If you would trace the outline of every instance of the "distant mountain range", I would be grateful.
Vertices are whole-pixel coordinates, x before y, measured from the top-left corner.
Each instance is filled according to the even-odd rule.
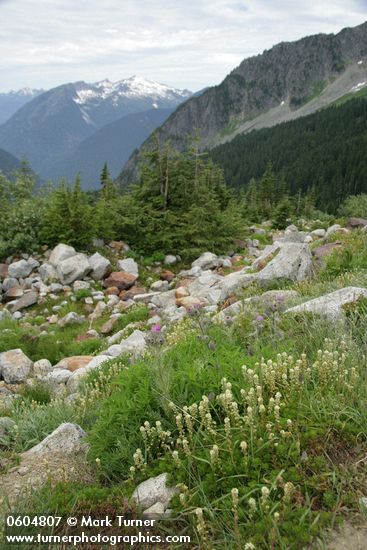
[[[35,97],[39,95],[45,91],[41,89],[36,89],[24,88],[17,91],[13,91],[0,93],[0,124],[5,122],[20,108]]]
[[[320,34],[303,38],[294,42],[283,42],[260,54],[246,59],[226,77],[222,83],[207,90],[199,96],[191,98],[178,108],[159,129],[158,133],[162,143],[168,140],[178,149],[184,149],[187,135],[199,129],[202,149],[209,149],[231,140],[237,135],[256,129],[273,126],[282,122],[310,114],[332,103],[345,95],[352,94],[367,86],[367,22],[356,27],[344,29],[337,34]],[[138,152],[134,152],[118,179],[123,185],[137,179]],[[142,148],[152,147],[152,139],[147,139]]]
[[[81,82],[66,84],[39,94],[25,104],[8,120],[0,126],[0,146],[20,158],[26,158],[42,178],[52,178],[70,173],[66,164],[65,171],[61,169],[63,161],[73,155],[84,140],[97,132],[106,125],[116,121],[129,114],[139,113],[153,109],[172,109],[193,95],[187,90],[180,90],[135,76],[115,83],[106,80],[92,84]],[[123,153],[120,168],[133,149],[130,148],[127,154]],[[141,134],[143,139],[149,134]],[[134,147],[141,144],[134,142]]]
[[[72,181],[80,172],[84,188],[99,188],[100,184],[99,178],[102,166],[107,162],[110,175],[115,179],[119,173],[122,165],[126,162],[133,151],[140,146],[147,137],[168,118],[174,109],[156,109],[130,114],[104,126],[82,142],[73,153],[63,159],[53,167],[54,177],[58,178],[65,177]]]

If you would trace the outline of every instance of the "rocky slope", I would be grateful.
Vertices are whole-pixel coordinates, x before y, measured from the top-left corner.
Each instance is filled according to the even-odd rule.
[[[91,84],[80,82],[66,84],[52,89],[39,95],[22,107],[4,124],[0,127],[0,146],[19,157],[25,157],[43,177],[54,177],[53,167],[55,163],[74,151],[83,140],[105,125],[131,113],[136,113],[155,108],[172,108],[189,98],[191,94],[188,90],[179,90],[137,77],[132,77],[115,83],[108,80]]]
[[[192,98],[178,109],[162,126],[159,131],[162,141],[170,139],[176,147],[183,149],[186,135],[199,128],[203,147],[209,147],[232,138],[236,134],[274,124],[313,112],[321,107],[329,104],[355,89],[361,89],[367,82],[366,58],[367,52],[367,22],[353,28],[347,28],[336,34],[321,34],[304,38],[295,42],[281,43],[259,55],[246,59],[226,77],[221,84],[209,89],[199,97]],[[136,177],[136,154],[127,162],[119,179],[124,183]],[[151,141],[147,140],[144,146],[149,147]]]
[[[302,231],[292,224],[283,231],[271,230],[269,222],[248,228],[249,239],[233,243],[242,252],[221,256],[206,251],[186,269],[181,269],[179,257],[170,255],[148,267],[137,263],[124,243],[114,241],[105,246],[98,242],[101,251],[89,256],[63,244],[39,254],[10,257],[0,264],[1,297],[0,322],[0,481],[3,491],[0,497],[0,510],[16,509],[46,485],[47,489],[61,483],[63,488],[74,491],[73,502],[81,483],[91,495],[101,494],[105,505],[107,492],[97,485],[101,462],[98,454],[94,466],[91,457],[92,438],[89,429],[78,425],[73,418],[56,422],[64,413],[58,411],[85,411],[77,418],[84,419],[88,409],[110,394],[115,400],[117,391],[107,389],[112,379],[123,372],[139,377],[139,364],[150,357],[163,357],[191,332],[206,354],[214,353],[208,365],[225,373],[238,371],[250,377],[259,389],[259,378],[250,367],[231,365],[231,355],[226,355],[222,365],[215,360],[215,345],[204,326],[235,328],[235,322],[257,313],[250,328],[251,341],[261,337],[266,314],[275,324],[286,318],[296,326],[300,314],[330,321],[330,329],[342,328],[348,317],[348,307],[367,301],[365,278],[349,279],[345,273],[328,286],[318,274],[326,256],[345,247],[356,237],[365,243],[367,219],[351,218],[344,228],[336,223],[326,229],[302,222]],[[176,514],[171,502],[178,492],[188,491],[188,487],[177,483],[177,470],[153,472],[145,465],[137,479],[133,477],[138,468],[130,467],[131,477],[118,485],[124,492],[128,484],[134,483],[134,490],[124,496],[124,510],[159,519]],[[303,373],[319,372],[326,387],[355,369],[348,363],[339,363],[339,352],[317,351],[320,360],[307,369],[306,354],[294,363],[294,357],[279,353],[276,362],[262,360],[261,368],[270,381],[282,374],[282,392],[302,396]],[[93,352],[63,357],[58,361],[50,361],[46,355],[37,360],[30,358],[39,342],[50,340],[55,348],[61,338],[75,338],[78,342],[99,341],[99,346]],[[38,431],[15,455],[8,452],[24,433],[24,421],[12,413],[17,410],[26,415],[30,408],[31,425],[36,424]],[[221,383],[227,390],[216,398],[204,396],[198,407],[222,401],[234,415],[232,385],[225,377]],[[24,401],[26,388],[39,392],[40,387],[46,388],[55,399],[45,405]],[[122,386],[124,404],[130,400],[133,413],[138,415],[139,379],[130,395],[126,395],[130,388]],[[286,408],[287,432],[282,429],[287,457],[292,443],[293,421],[288,416],[293,410]],[[163,438],[172,432],[162,431],[162,423],[150,424],[149,410],[144,410],[145,428]],[[83,390],[82,382],[89,373],[99,371],[104,394],[96,381]],[[14,325],[25,331],[14,348],[3,344],[15,329]],[[56,416],[49,429],[40,426],[38,414],[47,414],[48,406]],[[119,327],[119,321],[144,308],[145,318]],[[198,359],[191,367],[190,375],[211,377]],[[249,360],[253,351],[241,341],[240,365]],[[201,479],[209,480],[218,464],[205,461],[209,468],[201,473]],[[359,446],[357,450],[359,461],[353,457],[353,474],[355,478],[357,464],[365,461],[365,451]],[[178,464],[185,458],[180,446],[171,454]],[[116,400],[119,433],[126,428]],[[311,447],[301,453],[301,464],[311,460]],[[363,504],[364,498],[358,493],[347,494],[352,506],[356,498]],[[282,394],[276,392],[273,404],[275,414]],[[30,339],[33,350],[27,355],[22,348]],[[137,448],[133,457],[138,467],[142,451]],[[302,492],[296,492],[296,508],[302,503]],[[316,298],[307,296],[311,285],[315,285]],[[345,392],[351,391],[355,401],[356,388],[348,385]],[[201,327],[199,333],[193,331],[193,320]],[[93,419],[103,412],[96,407],[92,414]],[[286,335],[276,331],[276,339],[285,339]],[[283,468],[283,477],[276,477],[283,484],[287,474]],[[247,460],[245,441],[240,446]],[[307,422],[302,421],[301,431],[308,429]],[[233,460],[243,470],[245,463]],[[254,525],[259,530],[263,516]],[[108,361],[110,370],[101,374]],[[323,393],[314,397],[323,402]],[[112,417],[108,432],[113,433]],[[179,423],[181,418],[172,402]],[[220,449],[228,466],[225,450]],[[211,459],[218,448],[213,445]],[[330,433],[330,415],[326,427]],[[253,409],[249,406],[246,410],[249,416]],[[211,390],[213,379],[205,390]],[[335,394],[337,400],[346,395]],[[299,447],[292,460],[300,454]]]
[[[53,366],[47,358],[33,362],[19,348],[0,353],[0,399],[8,400],[17,396],[12,394],[13,384],[24,384],[31,378],[50,384],[54,391],[73,393],[77,390],[80,379],[109,359],[127,353],[137,356],[144,353],[149,343],[149,334],[133,326],[129,337],[125,329],[115,332],[114,326],[123,313],[137,305],[147,306],[150,312],[149,326],[175,323],[197,308],[215,317],[220,322],[238,315],[253,299],[234,301],[236,293],[256,282],[261,288],[283,281],[301,282],[313,277],[316,262],[334,250],[338,243],[323,244],[338,233],[347,233],[352,230],[335,225],[326,230],[320,229],[309,232],[299,232],[295,226],[289,226],[286,231],[273,233],[273,244],[261,248],[255,234],[263,235],[265,229],[253,227],[254,238],[242,243],[244,254],[220,257],[213,253],[205,252],[187,269],[176,274],[168,269],[179,261],[178,257],[166,255],[164,268],[151,269],[150,289],[139,283],[140,268],[134,259],[125,256],[128,248],[123,242],[111,242],[108,249],[115,253],[114,270],[109,259],[97,252],[89,257],[70,246],[60,244],[43,256],[24,256],[20,259],[9,258],[7,263],[0,264],[1,299],[5,306],[0,312],[0,321],[11,317],[23,323],[32,318],[32,306],[41,305],[49,300],[58,302],[51,310],[46,308],[47,321],[39,326],[46,336],[53,327],[83,326],[86,321],[85,315],[72,310],[60,317],[63,306],[75,303],[78,293],[86,293],[85,303],[91,325],[83,338],[101,338],[101,348],[96,356],[65,357]],[[301,304],[289,311],[309,311],[323,314],[335,320],[343,314],[341,307],[362,296],[367,297],[366,289],[348,287],[322,298]],[[270,291],[263,294],[261,300],[273,300],[280,292],[287,303],[297,302],[298,294],[293,291]],[[99,334],[92,326],[95,321],[108,314]],[[367,227],[367,220],[353,219],[350,228]],[[315,241],[320,245],[311,252],[309,244]],[[250,265],[237,267],[245,259]],[[104,290],[97,288],[100,280]]]

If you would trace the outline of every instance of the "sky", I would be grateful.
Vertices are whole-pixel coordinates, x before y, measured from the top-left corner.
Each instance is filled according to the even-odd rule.
[[[114,81],[136,75],[177,87],[195,91],[222,81],[226,74],[245,58],[257,54],[279,42],[295,40],[309,34],[337,32],[345,27],[358,25],[367,19],[367,0],[104,0],[0,0],[0,92],[27,87],[48,89],[63,83],[81,80],[93,82],[107,78]]]

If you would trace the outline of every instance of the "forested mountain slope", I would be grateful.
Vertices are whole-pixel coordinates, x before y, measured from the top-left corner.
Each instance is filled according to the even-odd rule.
[[[239,188],[246,187],[251,178],[258,178],[262,176],[268,163],[271,162],[275,173],[284,179],[291,194],[296,194],[300,189],[304,193],[313,187],[317,198],[318,207],[333,212],[346,196],[367,192],[367,97],[360,97],[341,104],[330,107],[308,116],[273,127],[255,131],[237,137],[233,140],[212,150],[211,155],[214,160],[223,167],[227,184]]]

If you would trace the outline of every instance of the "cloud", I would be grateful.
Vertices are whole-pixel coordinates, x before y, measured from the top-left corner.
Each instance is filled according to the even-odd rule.
[[[343,27],[360,24],[367,11],[367,0],[304,0],[301,4],[290,0],[198,0],[189,3],[185,0],[106,0],[45,0],[38,2],[31,0],[0,0],[0,17],[2,24],[0,39],[0,69],[2,77],[0,85],[3,90],[25,86],[50,87],[69,81],[82,80],[93,81],[106,78],[115,80],[135,74],[170,84],[195,90],[218,82],[245,57],[259,53],[280,41],[294,40],[306,35],[322,32],[336,32]]]

